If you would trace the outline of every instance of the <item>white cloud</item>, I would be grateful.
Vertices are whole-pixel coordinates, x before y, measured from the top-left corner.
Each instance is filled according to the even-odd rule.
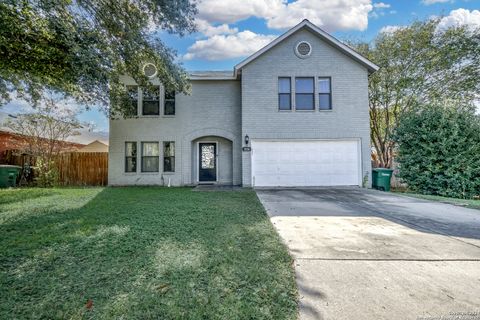
[[[452,10],[449,15],[442,18],[441,19],[437,27],[437,31],[441,31],[453,26],[461,26],[465,25],[469,26],[473,28],[480,28],[480,10],[473,10],[471,11],[466,9],[460,8],[461,9]],[[382,33],[392,33],[400,29],[405,28],[405,26],[393,25],[388,25],[381,28],[380,31]],[[429,19],[436,19],[440,17],[433,15]]]
[[[393,33],[397,31],[403,29],[401,28],[405,28],[405,26],[393,25],[388,25],[383,27],[382,27],[379,32],[382,33]]]
[[[442,18],[438,26],[438,30],[442,30],[454,26],[460,26],[465,25],[470,26],[473,28],[480,28],[480,10],[471,10],[473,11],[461,8],[451,11],[449,15]]]
[[[380,2],[378,3],[374,3],[373,6],[375,8],[390,8],[391,6],[390,4],[382,3],[384,2]]]
[[[216,26],[214,26],[210,24],[206,21],[201,19],[196,19],[195,23],[196,23],[197,30],[203,34],[208,37],[210,36],[222,34],[231,34],[238,33],[238,28],[230,28],[228,24],[223,24]]]
[[[368,25],[368,14],[373,8],[370,0],[340,0],[322,1],[298,0],[283,6],[273,17],[267,19],[267,23],[268,27],[278,29],[288,28],[293,26],[305,18],[310,20],[313,23],[331,32],[338,30],[365,30]]]
[[[184,60],[200,59],[211,60],[221,60],[242,57],[250,55],[277,37],[272,35],[257,34],[247,30],[239,32],[238,28],[234,28],[229,25],[248,18],[253,17],[264,19],[269,29],[287,29],[306,19],[330,32],[338,30],[365,30],[368,25],[368,14],[375,8],[380,11],[391,6],[381,1],[372,5],[372,0],[332,0],[328,1],[296,0],[290,3],[286,0],[200,0],[197,5],[199,12],[196,18],[197,30],[207,38],[200,39],[187,49],[187,53],[183,56]]]
[[[422,0],[422,3],[425,5],[431,5],[436,3],[440,3],[453,2],[453,0]]]
[[[269,28],[278,29],[284,29],[289,28],[297,24],[304,19],[308,19],[313,23],[329,31],[344,30],[365,30],[368,25],[368,13],[374,9],[370,0],[333,0],[325,1],[299,0],[289,3],[285,0],[201,0],[198,5],[199,13],[197,17],[211,23],[232,23],[252,17],[262,18],[265,19]],[[386,6],[386,4],[382,3],[380,4]]]
[[[209,22],[232,23],[246,19],[252,17],[268,18],[276,11],[285,5],[283,0],[205,0],[200,0],[197,6],[199,12],[198,17]]]
[[[384,12],[380,12],[372,11],[369,15],[370,18],[376,19],[380,17],[380,16],[384,16]]]
[[[369,17],[376,19],[382,16],[386,16],[384,15],[388,12],[384,11],[392,6],[383,2],[376,2],[378,3],[373,3],[373,10],[369,13]],[[397,12],[394,10],[392,10],[387,13],[394,14]]]
[[[375,17],[389,13],[395,13],[395,11],[386,11],[392,5],[379,1],[372,4],[372,0],[331,0],[327,1],[295,0],[290,3],[286,0],[198,0],[197,30],[207,38],[198,40],[188,48],[187,53],[183,56],[184,60],[200,59],[211,60],[221,60],[248,56],[273,40],[275,36],[255,33],[247,30],[239,32],[238,28],[229,25],[252,17],[263,19],[269,29],[287,29],[306,19],[330,32],[341,30],[365,30],[368,26],[369,15]]]
[[[227,35],[216,35],[204,40],[197,40],[193,45],[188,48],[187,53],[182,57],[186,60],[198,59],[211,60],[222,60],[247,56],[257,51],[272,41],[277,36],[259,34],[246,30],[235,34]]]

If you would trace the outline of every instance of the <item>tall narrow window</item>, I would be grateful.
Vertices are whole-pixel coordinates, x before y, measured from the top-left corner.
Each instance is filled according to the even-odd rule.
[[[138,86],[127,86],[126,90],[127,92],[128,105],[129,107],[126,113],[127,116],[136,116],[138,113]]]
[[[156,87],[150,90],[146,88],[143,91],[143,103],[142,114],[145,115],[159,115],[159,102],[160,104],[159,95],[159,87]]]
[[[157,142],[142,142],[142,161],[141,165],[142,169],[142,172],[158,172],[159,170],[159,143]]]
[[[165,94],[164,111],[164,115],[175,115],[175,91],[166,91]]]
[[[137,170],[137,142],[125,142],[125,172],[136,172]]]
[[[163,145],[163,153],[164,151],[163,158],[163,171],[166,172],[175,172],[175,142],[164,142]]]
[[[331,84],[331,78],[327,77],[323,77],[318,79],[319,104],[319,109],[322,110],[331,110],[332,108]]]
[[[315,110],[314,103],[314,78],[308,77],[299,77],[295,79],[295,110]]]
[[[278,80],[278,88],[279,110],[291,110],[291,79],[288,77],[280,77]]]

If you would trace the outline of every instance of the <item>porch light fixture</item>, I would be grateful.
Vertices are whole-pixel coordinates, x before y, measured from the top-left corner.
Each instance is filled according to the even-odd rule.
[[[245,136],[244,140],[246,145],[250,144],[249,143],[250,138],[248,137],[250,136],[246,135]]]

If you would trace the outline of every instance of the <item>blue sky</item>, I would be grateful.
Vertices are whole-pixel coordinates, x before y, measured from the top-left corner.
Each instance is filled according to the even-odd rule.
[[[449,15],[451,11],[461,8],[466,9],[471,12],[475,10],[480,10],[480,0],[470,0],[438,1],[432,0],[424,2],[420,0],[402,0],[390,1],[387,0],[383,1],[343,1],[343,2],[362,3],[371,3],[372,9],[366,14],[368,21],[366,28],[362,30],[353,23],[350,28],[336,29],[336,25],[319,25],[324,28],[338,38],[342,40],[359,39],[366,41],[370,41],[384,26],[397,26],[406,25],[417,19],[423,20],[432,16]],[[278,36],[289,29],[287,28],[277,29],[268,27],[264,17],[253,16],[227,25],[231,28],[238,28],[239,32],[247,30],[252,31],[257,34]],[[182,63],[187,70],[231,70],[235,64],[242,60],[244,57],[237,57],[229,59],[208,61],[204,59],[182,60]],[[165,34],[161,34],[162,40],[171,47],[176,49],[180,55],[185,54],[194,43],[209,38],[199,33],[187,37],[181,38],[171,35]],[[333,0],[309,0],[309,2],[341,2]],[[306,16],[295,19],[296,22],[300,22]],[[213,6],[219,1],[211,1]],[[288,3],[300,2],[291,0]],[[219,22],[211,23],[218,26]],[[336,8],[341,9],[341,4]],[[355,19],[354,15],[351,19]]]
[[[444,16],[445,24],[472,24],[480,26],[480,0],[384,0],[380,1],[362,0],[289,0],[287,4],[284,0],[201,0],[198,7],[199,13],[196,20],[198,32],[182,38],[162,32],[156,33],[168,46],[177,50],[179,62],[188,70],[232,70],[233,66],[305,18],[316,24],[341,40],[357,40],[370,41],[382,30],[410,24],[413,20],[423,20],[433,16]],[[94,107],[90,110],[82,112],[80,116],[81,121],[95,123],[99,133],[104,138],[108,128],[108,122],[104,114]],[[17,102],[13,102],[0,110],[4,112],[15,112],[19,110]]]

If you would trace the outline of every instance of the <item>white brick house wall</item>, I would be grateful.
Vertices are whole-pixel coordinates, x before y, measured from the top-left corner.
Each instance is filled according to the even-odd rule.
[[[368,71],[366,66],[324,40],[308,28],[301,28],[261,55],[244,65],[233,74],[218,80],[203,76],[191,76],[192,91],[189,95],[181,94],[176,95],[176,116],[142,116],[139,108],[137,118],[110,120],[109,168],[109,185],[166,185],[169,180],[172,186],[197,184],[198,157],[197,142],[215,140],[218,144],[219,183],[248,186],[252,186],[251,152],[241,150],[247,134],[251,140],[262,139],[284,140],[297,139],[356,139],[360,141],[361,151],[361,177],[368,176],[369,186],[371,181],[370,138],[368,99]],[[333,110],[319,111],[317,92],[315,97],[316,105],[315,111],[278,111],[278,77],[291,77],[293,98],[295,94],[295,79],[299,77],[331,77],[332,101]],[[158,141],[160,145],[160,167],[157,173],[140,173],[141,141]],[[125,173],[125,141],[136,141],[138,145],[137,173]],[[175,173],[163,173],[163,141],[175,141]],[[308,41],[312,47],[312,54],[306,59],[299,59],[293,50],[299,41]]]
[[[109,167],[109,185],[160,185],[168,183],[169,178],[172,185],[189,185],[195,183],[192,179],[193,172],[192,155],[192,141],[205,136],[218,136],[229,139],[233,145],[233,174],[232,181],[223,182],[237,185],[241,184],[241,161],[240,156],[241,148],[240,135],[241,131],[240,124],[241,120],[240,109],[240,81],[218,81],[211,80],[207,81],[192,81],[191,95],[180,94],[176,96],[176,113],[175,117],[167,116],[141,116],[141,109],[138,118],[110,120]],[[161,145],[163,141],[175,141],[176,149],[176,173],[162,173],[162,167],[163,151],[160,147],[160,169],[158,173],[140,173],[140,141],[158,141]],[[137,173],[125,173],[125,141],[138,141]]]
[[[371,175],[370,148],[370,135],[368,97],[368,72],[366,68],[331,46],[324,42],[308,30],[300,30],[243,68],[242,73],[242,136],[248,135],[252,139],[306,139],[357,138],[361,139],[363,178],[365,174]],[[292,77],[292,97],[295,93],[294,76],[312,77],[331,76],[332,85],[332,111],[318,111],[318,99],[316,99],[317,106],[315,111],[278,111],[278,77]],[[244,152],[242,158],[243,167],[242,178],[242,185],[247,186],[251,185],[251,171],[250,154]],[[312,52],[309,58],[301,59],[296,56],[294,51],[295,45],[300,41],[308,41],[312,47]]]

